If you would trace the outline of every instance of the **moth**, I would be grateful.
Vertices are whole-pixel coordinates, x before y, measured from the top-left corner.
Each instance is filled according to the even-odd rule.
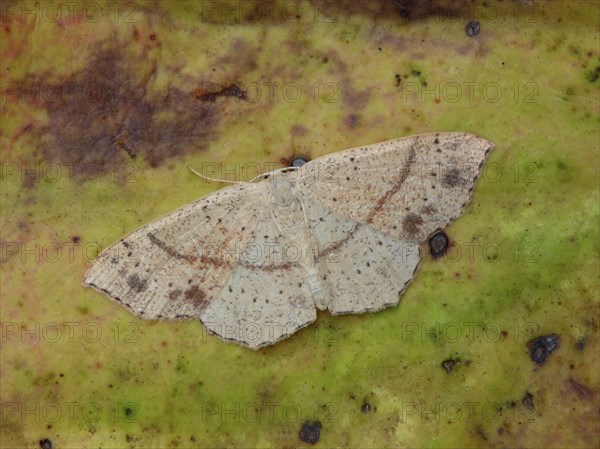
[[[286,168],[267,173],[252,182],[240,182],[198,199],[130,233],[103,251],[85,274],[83,283],[114,300],[140,318],[166,320],[199,319],[209,332],[230,341],[255,349],[276,343],[315,321],[317,309],[328,310],[332,315],[374,312],[396,305],[420,265],[420,245],[463,213],[493,142],[461,131],[417,135],[350,149],[319,157],[298,168]]]

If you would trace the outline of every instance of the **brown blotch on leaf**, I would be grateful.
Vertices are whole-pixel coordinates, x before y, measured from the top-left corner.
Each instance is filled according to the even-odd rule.
[[[241,89],[235,84],[231,84],[231,85],[220,90],[204,93],[198,90],[195,93],[196,98],[204,102],[215,102],[218,97],[234,97],[248,102],[248,98],[246,92]]]
[[[403,228],[409,236],[416,236],[420,231],[420,227],[423,223],[423,220],[420,215],[413,213],[409,213],[403,220],[402,224]]]
[[[127,283],[131,289],[138,293],[145,291],[148,287],[148,283],[146,279],[141,279],[138,275],[134,274],[135,275],[132,275],[128,278]]]
[[[577,396],[578,398],[583,399],[593,399],[593,392],[587,387],[577,382],[571,377],[568,380],[568,385]]]
[[[111,172],[118,182],[129,182],[138,169],[131,162],[141,153],[151,166],[158,167],[170,158],[204,150],[210,141],[215,139],[214,132],[222,109],[215,105],[199,103],[188,92],[172,87],[158,94],[150,94],[156,66],[145,59],[127,56],[121,48],[115,45],[98,51],[79,72],[63,76],[51,84],[46,81],[50,74],[45,73],[31,77],[23,82],[23,90],[35,85],[48,94],[39,99],[49,118],[46,124],[32,130],[32,137],[41,142],[41,154],[46,161],[68,166],[70,175],[77,182],[86,182]],[[24,184],[30,187],[33,183],[25,180]]]

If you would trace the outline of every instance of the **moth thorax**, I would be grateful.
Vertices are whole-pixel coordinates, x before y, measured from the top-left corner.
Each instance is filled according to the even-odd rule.
[[[296,192],[293,183],[287,178],[285,174],[277,174],[269,181],[273,206],[282,209],[293,206],[296,202]]]

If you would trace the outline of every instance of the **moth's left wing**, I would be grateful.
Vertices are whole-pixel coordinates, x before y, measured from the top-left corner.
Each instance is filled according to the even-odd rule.
[[[202,313],[219,295],[240,256],[240,250],[252,237],[268,198],[265,184],[243,183],[222,189],[186,205],[132,232],[103,251],[96,259],[85,275],[83,283],[106,295],[128,309],[137,316],[148,319],[168,319],[199,318]]]

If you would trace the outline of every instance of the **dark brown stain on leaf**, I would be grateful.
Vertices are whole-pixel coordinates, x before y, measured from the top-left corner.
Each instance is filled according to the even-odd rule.
[[[131,289],[138,293],[145,291],[148,287],[148,283],[147,280],[141,279],[138,275],[134,274],[135,275],[132,275],[128,278],[127,283]]]
[[[367,1],[345,0],[311,0],[321,20],[337,21],[343,16],[359,14],[374,17],[396,17],[404,21],[413,21],[423,20],[432,16],[439,16],[448,18],[467,17],[470,11],[469,4],[458,0],[373,0]]]
[[[571,377],[568,380],[568,384],[571,389],[576,395],[578,398],[583,399],[591,400],[594,396],[592,391],[587,387],[577,382]]]
[[[170,158],[205,149],[208,143],[215,139],[215,130],[222,114],[222,106],[197,101],[191,93],[172,87],[158,94],[151,90],[156,67],[139,58],[128,56],[115,46],[100,50],[83,71],[69,75],[55,83],[47,83],[41,74],[23,84],[35,83],[43,91],[49,92],[41,99],[48,116],[48,124],[34,131],[42,145],[41,154],[46,161],[67,165],[76,182],[85,182],[107,173],[119,170],[123,178],[132,170],[125,167],[141,155],[153,167],[159,166]]]
[[[196,98],[204,102],[215,102],[218,97],[234,97],[248,102],[248,98],[246,92],[239,88],[236,84],[233,84],[220,90],[204,93],[200,88],[195,92]]]

